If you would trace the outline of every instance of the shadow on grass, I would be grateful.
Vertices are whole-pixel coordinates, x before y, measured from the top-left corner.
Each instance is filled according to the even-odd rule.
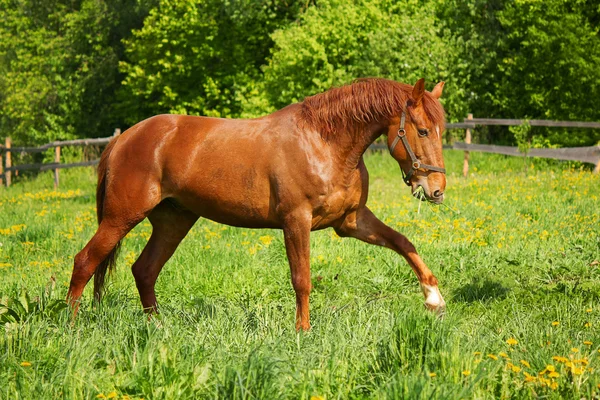
[[[455,300],[467,302],[484,301],[488,301],[494,299],[504,299],[510,290],[510,289],[502,285],[499,281],[495,281],[487,278],[485,280],[475,277],[472,282],[456,290],[453,294]]]

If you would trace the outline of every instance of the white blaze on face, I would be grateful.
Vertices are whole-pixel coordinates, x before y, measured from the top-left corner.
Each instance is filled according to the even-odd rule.
[[[436,125],[435,129],[436,131],[437,137],[439,140],[440,136],[440,130],[438,125]]]

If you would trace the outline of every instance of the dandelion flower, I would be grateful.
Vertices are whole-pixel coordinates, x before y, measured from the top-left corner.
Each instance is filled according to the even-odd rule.
[[[511,337],[512,338],[510,338],[505,342],[510,345],[514,345],[518,344],[518,341],[515,339]]]
[[[593,311],[592,308],[590,308],[586,309],[587,314],[588,313],[591,313]]]
[[[508,359],[508,355],[504,352],[499,352],[498,355],[504,358]]]
[[[579,351],[579,349],[577,348],[573,348],[575,347],[571,348],[571,352],[574,353],[578,353]]]
[[[470,370],[464,370],[463,372],[462,370],[462,375],[467,376],[468,376],[472,373],[471,372]]]
[[[527,362],[529,361],[524,360],[520,360],[520,363],[526,367],[529,368],[531,367],[529,363]]]
[[[552,321],[552,326],[556,326],[555,327],[559,325],[561,323],[558,321],[554,321],[553,323]]]
[[[114,391],[112,392],[110,392],[107,396],[107,398],[115,398],[117,397],[117,393]]]
[[[593,343],[590,341],[584,341],[583,343],[586,345],[591,346]]]
[[[552,378],[556,378],[560,376],[559,372],[553,371],[548,374],[548,377]]]
[[[587,322],[583,325],[587,328],[589,328],[593,325],[589,322]]]
[[[477,351],[473,353],[474,356],[478,356],[481,355],[481,352]]]
[[[102,393],[101,393],[97,395],[96,398],[100,399],[104,399],[107,397]]]
[[[498,357],[496,355],[492,354],[488,354],[487,356],[492,359],[494,360],[498,360]]]
[[[431,378],[435,377],[438,375],[434,372],[430,372],[429,375]]]
[[[24,367],[28,367],[32,365],[30,362],[24,361],[19,364]]]

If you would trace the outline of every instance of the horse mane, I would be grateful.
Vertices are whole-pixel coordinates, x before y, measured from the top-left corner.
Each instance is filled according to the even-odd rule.
[[[325,92],[305,98],[302,104],[301,119],[312,128],[318,131],[325,140],[329,140],[340,130],[344,131],[358,124],[367,124],[374,121],[398,117],[405,108],[408,101],[411,97],[413,86],[381,78],[364,78],[347,85],[331,89]],[[445,115],[444,110],[439,101],[426,91],[423,97],[422,103],[429,120],[443,128],[445,123]]]

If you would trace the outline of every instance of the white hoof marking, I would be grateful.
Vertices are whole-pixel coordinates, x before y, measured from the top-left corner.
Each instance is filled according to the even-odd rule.
[[[421,288],[425,298],[425,306],[429,309],[439,314],[443,314],[445,307],[445,303],[437,286],[433,286],[422,284]]]

